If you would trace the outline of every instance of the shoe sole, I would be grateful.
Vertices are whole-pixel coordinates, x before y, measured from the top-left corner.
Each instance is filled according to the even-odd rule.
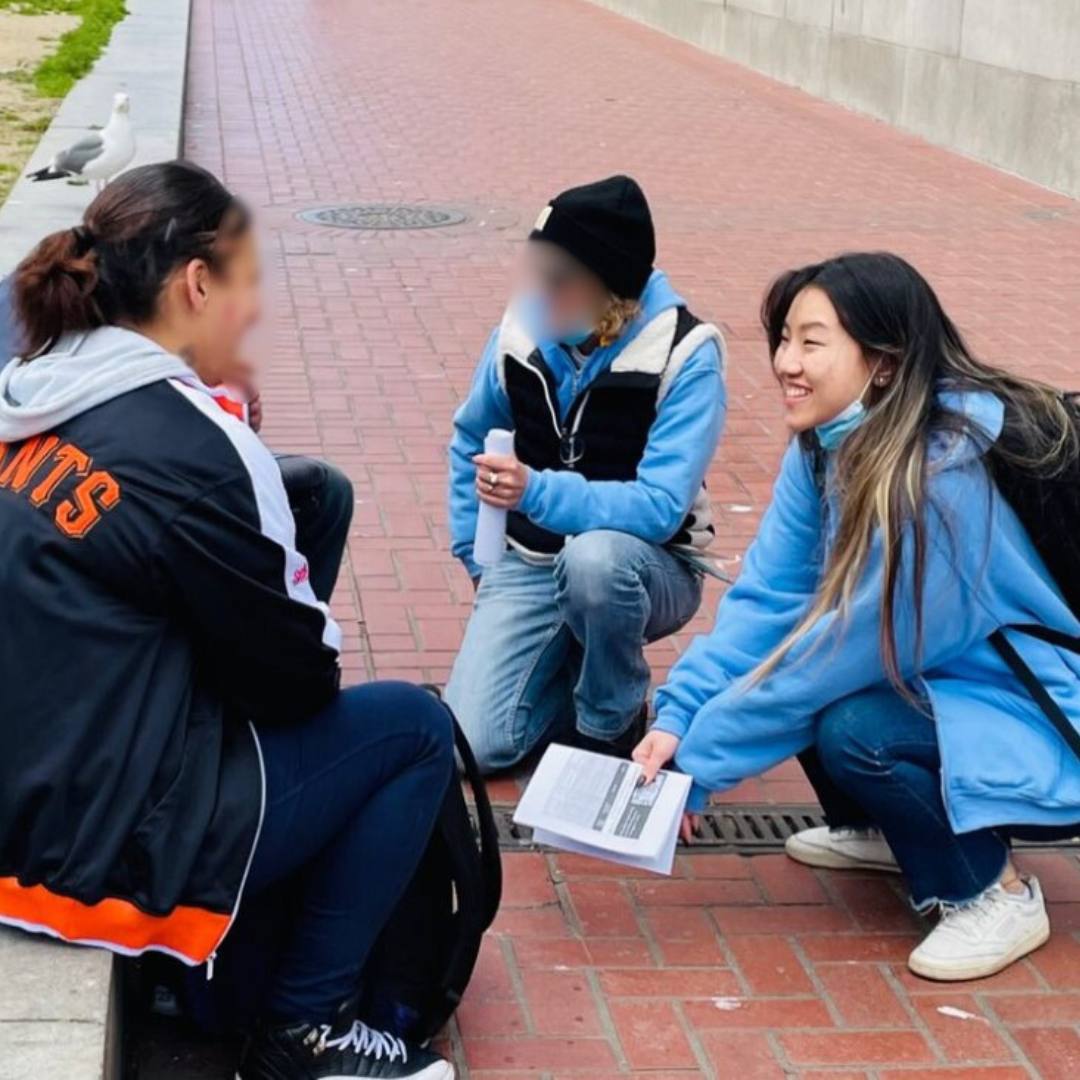
[[[456,1073],[453,1065],[449,1062],[444,1061],[435,1063],[416,1073],[410,1075],[404,1080],[454,1080]],[[356,1075],[342,1075],[336,1076],[328,1076],[319,1080],[364,1080]],[[235,1080],[245,1080],[241,1073],[237,1071]]]
[[[811,867],[838,870],[866,870],[893,873],[900,873],[900,868],[894,863],[882,863],[855,859],[838,853],[831,849],[814,847],[807,845],[802,846],[785,844],[785,852],[792,860]]]
[[[1007,968],[1020,959],[1038,949],[1048,941],[1050,936],[1050,926],[1048,918],[1027,937],[1015,945],[1005,956],[988,967],[986,961],[979,963],[973,962],[965,966],[958,966],[954,964],[939,964],[909,956],[908,967],[914,974],[926,979],[939,982],[955,982],[976,980],[989,977]]]

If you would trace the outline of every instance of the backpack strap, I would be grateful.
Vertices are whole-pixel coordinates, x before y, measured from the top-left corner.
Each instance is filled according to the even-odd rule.
[[[432,683],[422,683],[422,687],[438,699],[450,718],[457,753],[462,765],[463,773],[474,795],[485,890],[488,906],[484,914],[484,929],[488,928],[497,914],[501,903],[502,891],[502,871],[498,832],[486,785],[467,739],[452,710],[443,697],[441,687]]]
[[[1046,642],[1074,653],[1080,653],[1080,638],[1037,624],[1013,624],[1009,628]]]
[[[468,741],[449,706],[442,701],[453,725],[455,744],[465,775],[474,796],[484,879],[485,897],[488,903],[484,919],[485,928],[490,926],[499,910],[502,894],[502,869],[497,828],[487,789]]]
[[[1063,711],[1008,640],[1000,628],[990,635],[990,642],[1059,733],[1076,757],[1080,760],[1080,736]],[[1079,653],[1080,643],[1077,639],[1043,627],[1023,625],[1012,628]]]

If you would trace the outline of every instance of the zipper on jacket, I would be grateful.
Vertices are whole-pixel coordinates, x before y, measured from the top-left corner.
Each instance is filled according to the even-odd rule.
[[[577,452],[577,438],[584,414],[592,392],[591,386],[580,399],[580,406],[576,399],[571,407],[573,421],[569,428],[564,424],[562,429],[560,447],[560,457],[562,464],[572,471],[576,470],[577,462],[581,460],[584,451]],[[569,450],[564,455],[563,450],[564,446],[569,446]]]
[[[554,430],[559,441],[560,456],[569,434],[566,427],[562,422],[558,411],[552,399],[549,385],[542,372],[532,365],[531,360],[527,359],[521,364],[537,377],[541,383]]]
[[[256,748],[260,774],[260,806],[258,823],[255,835],[230,919],[217,944],[206,960],[207,982],[214,978],[214,968],[218,949],[231,929],[238,914],[249,875],[261,834],[265,815],[267,795],[266,784],[266,773],[261,744],[254,724],[249,721],[248,725]]]
[[[540,380],[555,432],[559,440],[560,459],[568,469],[575,470],[580,455],[568,461],[564,459],[563,448],[576,437],[582,421],[583,415],[592,391],[591,387],[585,392],[579,403],[578,394],[581,370],[571,361],[574,371],[572,382],[572,394],[568,417],[574,417],[570,426],[563,422],[551,396],[550,388],[541,371],[534,367],[530,360],[526,359],[522,365]]]
[[[576,459],[573,455],[573,434],[567,427],[564,421],[561,426],[560,437],[560,458],[564,466],[571,470],[576,470]],[[570,411],[571,415],[578,394],[581,371],[581,366],[577,363],[572,355],[568,355],[572,368],[571,402]],[[563,448],[568,445],[572,448],[564,455]]]

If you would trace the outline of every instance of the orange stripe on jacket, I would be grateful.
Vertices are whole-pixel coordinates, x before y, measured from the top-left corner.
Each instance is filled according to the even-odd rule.
[[[216,402],[222,410],[232,415],[243,422],[247,423],[247,406],[244,402],[238,401],[224,394],[215,394],[213,395]]]
[[[10,921],[51,932],[68,941],[100,944],[131,952],[141,952],[149,948],[165,949],[196,963],[206,962],[229,926],[230,916],[192,907],[178,907],[166,916],[150,916],[130,902],[115,898],[107,898],[91,906],[54,893],[41,885],[23,886],[13,877],[0,878],[0,921]]]

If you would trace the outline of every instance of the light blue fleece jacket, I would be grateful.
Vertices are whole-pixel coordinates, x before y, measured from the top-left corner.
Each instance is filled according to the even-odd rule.
[[[895,632],[903,675],[928,693],[941,749],[943,794],[951,823],[958,833],[996,825],[1066,825],[1080,820],[1080,763],[988,642],[991,632],[1011,624],[1035,623],[1075,636],[1080,629],[1014,512],[989,481],[974,439],[939,436],[931,443],[923,622],[924,638],[921,660],[914,659],[914,603],[910,586],[910,533],[904,545]],[[813,745],[815,715],[835,701],[886,680],[878,636],[882,578],[881,538],[875,543],[846,620],[826,615],[765,680],[751,687],[744,678],[795,626],[813,596],[837,515],[835,506],[824,512],[808,455],[794,441],[785,455],[772,498],[736,583],[722,600],[713,632],[694,641],[656,695],[658,729],[681,737],[675,764],[696,781],[691,806],[701,807],[706,792],[727,789]],[[1014,631],[1008,638],[1072,721],[1080,728],[1080,657]],[[942,404],[974,418],[993,440],[1000,434],[1004,406],[991,394],[941,394]]]
[[[659,545],[677,533],[691,507],[719,441],[725,415],[726,395],[719,352],[714,342],[706,342],[686,360],[659,407],[636,478],[630,481],[591,481],[574,471],[532,470],[519,510],[537,525],[565,536],[598,529],[618,529]],[[478,503],[474,488],[476,469],[471,458],[481,452],[486,434],[491,428],[514,428],[508,398],[497,378],[498,328],[491,335],[475,373],[469,395],[454,417],[454,433],[450,447],[449,513],[453,554],[462,560],[472,577],[482,572],[472,559]],[[607,369],[644,326],[664,310],[685,304],[662,271],[654,271],[641,298],[642,312],[617,342],[594,351],[580,369],[560,345],[542,347],[544,359],[556,379],[559,413],[565,416],[573,400]]]

